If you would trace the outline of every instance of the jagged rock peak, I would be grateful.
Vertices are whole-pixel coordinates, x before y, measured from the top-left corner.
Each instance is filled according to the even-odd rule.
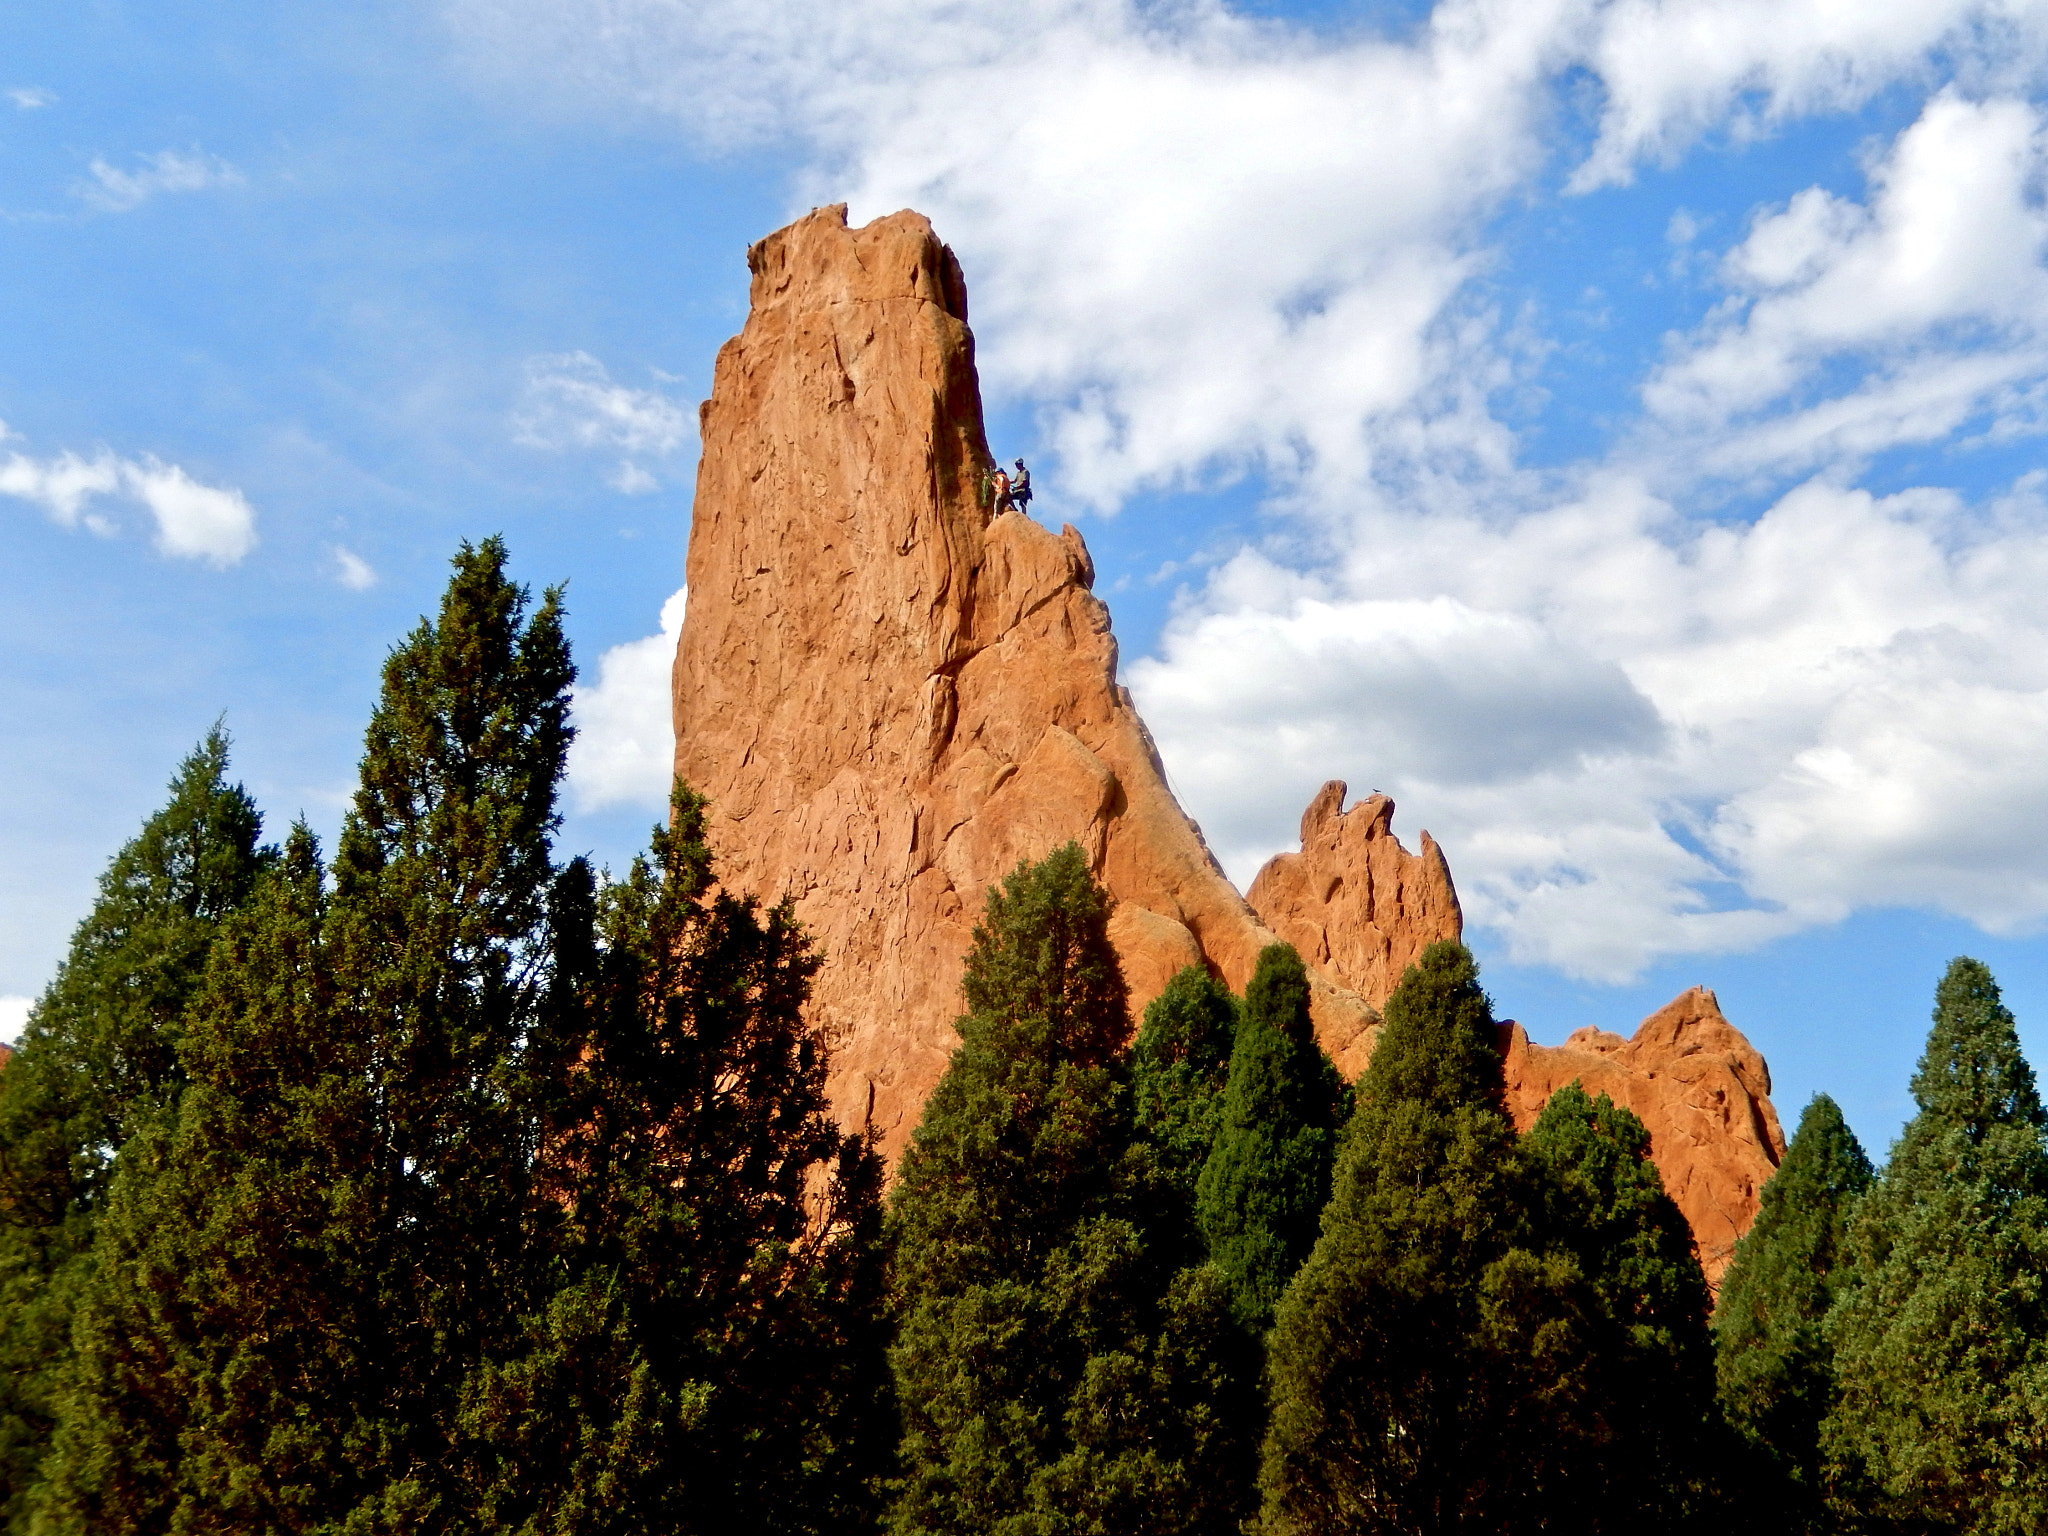
[[[845,1124],[874,1123],[890,1156],[901,1150],[954,1045],[961,969],[990,884],[1073,839],[1118,903],[1111,927],[1138,1012],[1183,965],[1200,964],[1242,990],[1263,946],[1285,936],[1310,964],[1317,1034],[1348,1077],[1362,1072],[1379,1029],[1377,1007],[1428,943],[1461,936],[1461,910],[1443,854],[1425,832],[1412,854],[1391,833],[1392,801],[1374,794],[1346,812],[1343,783],[1326,784],[1303,817],[1302,852],[1275,858],[1241,897],[1171,793],[1155,745],[1117,677],[1117,648],[1084,542],[1070,525],[1056,535],[1024,515],[992,516],[987,448],[961,269],[922,216],[906,210],[852,230],[838,205],[817,210],[751,248],[751,310],[742,332],[720,350],[708,403],[687,566],[690,598],[673,673],[677,771],[711,800],[708,833],[726,884],[772,902],[788,895],[825,955],[811,1011],[837,1038],[830,1095]],[[1513,1111],[1526,1125],[1557,1085],[1597,1069],[1651,1126],[1660,1167],[1711,1253],[1747,1224],[1766,1167],[1718,1142],[1752,1121],[1773,1127],[1760,1061],[1724,1022],[1725,1039],[1701,1016],[1681,1030],[1696,1079],[1650,1064],[1670,1043],[1637,1054],[1508,1043]],[[1727,1098],[1722,1131],[1693,1113],[1694,1082]]]
[[[1694,986],[1649,1016],[1630,1038],[1590,1027],[1577,1030],[1559,1047],[1534,1046],[1518,1023],[1502,1025],[1508,1097],[1518,1130],[1530,1126],[1553,1091],[1575,1080],[1590,1094],[1605,1094],[1644,1120],[1665,1186],[1692,1228],[1709,1282],[1717,1288],[1740,1238],[1754,1219],[1763,1187],[1785,1155],[1785,1138],[1769,1097],[1772,1082],[1764,1058],[1724,1016],[1713,991]]]

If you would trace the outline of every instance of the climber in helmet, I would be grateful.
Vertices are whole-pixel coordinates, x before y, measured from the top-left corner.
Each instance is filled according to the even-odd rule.
[[[993,504],[992,517],[999,517],[1004,513],[1013,509],[1013,501],[1010,481],[1006,472],[998,466],[992,473],[990,478],[993,489]]]
[[[1010,482],[1010,494],[1013,505],[1020,513],[1025,511],[1032,496],[1030,474],[1023,459],[1019,458],[1014,461],[1015,473]]]

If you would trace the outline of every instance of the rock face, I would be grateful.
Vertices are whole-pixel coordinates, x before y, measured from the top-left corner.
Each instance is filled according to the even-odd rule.
[[[1184,965],[1205,964],[1240,989],[1274,933],[1257,920],[1168,790],[1154,745],[1116,677],[1117,649],[1084,543],[1070,526],[1056,536],[1023,515],[990,516],[986,449],[961,272],[922,217],[906,212],[848,231],[843,208],[826,208],[761,242],[749,254],[753,305],[743,332],[721,350],[702,420],[703,449],[687,568],[690,598],[674,673],[678,772],[711,798],[711,836],[726,880],[769,901],[789,893],[829,959],[813,997],[816,1014],[839,1034],[832,1098],[849,1121],[871,1114],[891,1153],[900,1147],[953,1048],[959,974],[989,887],[1019,863],[1077,839],[1118,904],[1112,928],[1138,1010]],[[1345,846],[1370,845],[1383,891],[1375,919],[1395,931],[1350,941],[1396,956],[1460,931],[1456,901],[1440,854],[1408,855],[1385,829],[1391,804]],[[1316,977],[1318,1027],[1341,1057],[1360,1066],[1384,991],[1384,966],[1358,987]],[[1429,891],[1428,913],[1403,914],[1396,891]]]
[[[1424,830],[1419,853],[1411,856],[1390,831],[1395,802],[1377,792],[1345,812],[1346,783],[1335,779],[1325,784],[1306,810],[1300,824],[1301,852],[1275,856],[1258,872],[1246,897],[1266,926],[1295,947],[1305,961],[1376,1002],[1390,994],[1405,971],[1432,941],[1460,937],[1462,916],[1447,864],[1435,840]],[[1338,1063],[1350,1076],[1363,1069],[1362,1061]]]
[[[1427,833],[1412,854],[1391,833],[1392,802],[1376,794],[1346,813],[1342,783],[1326,785],[1303,818],[1303,851],[1270,862],[1245,900],[1229,882],[1168,789],[1155,746],[1117,678],[1117,649],[1083,541],[1071,526],[1056,536],[1023,515],[991,516],[986,445],[961,270],[922,217],[906,211],[850,231],[840,206],[818,210],[751,249],[751,310],[743,331],[721,350],[701,420],[703,449],[688,556],[689,601],[673,675],[678,772],[710,799],[709,834],[726,882],[771,902],[788,894],[827,958],[811,1006],[836,1039],[832,1102],[847,1124],[873,1123],[893,1157],[954,1048],[960,971],[990,883],[1073,838],[1118,903],[1111,928],[1138,1012],[1182,966],[1201,963],[1241,990],[1262,947],[1283,936],[1310,962],[1317,1033],[1347,1076],[1362,1071],[1377,1033],[1378,1006],[1427,943],[1460,936],[1461,915],[1447,864]],[[1529,1084],[1557,1076],[1527,1067],[1557,1054],[1522,1044]]]
[[[1574,1081],[1633,1110],[1648,1128],[1665,1186],[1691,1225],[1708,1279],[1716,1288],[1732,1257],[1734,1246],[1754,1218],[1761,1191],[1785,1154],[1785,1139],[1771,1102],[1769,1071],[1761,1055],[1725,1018],[1712,991],[1695,986],[1643,1021],[1631,1039],[1592,1028],[1580,1028],[1559,1047],[1533,1046],[1518,1023],[1501,1025],[1509,1101],[1518,1129],[1527,1129],[1553,1091]]]

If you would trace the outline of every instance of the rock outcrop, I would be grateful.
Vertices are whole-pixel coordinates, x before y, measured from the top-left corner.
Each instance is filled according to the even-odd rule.
[[[873,1123],[891,1156],[901,1148],[954,1045],[960,971],[990,883],[1073,838],[1118,902],[1112,928],[1138,1012],[1182,966],[1201,963],[1241,990],[1263,946],[1284,936],[1311,964],[1317,1032],[1347,1075],[1362,1071],[1377,1033],[1377,1007],[1427,943],[1460,936],[1461,916],[1446,861],[1427,834],[1412,854],[1391,833],[1392,801],[1375,795],[1346,813],[1341,782],[1325,786],[1303,818],[1303,851],[1269,863],[1246,902],[1169,792],[1155,746],[1117,678],[1117,649],[1085,545],[1072,526],[1055,535],[1023,515],[991,516],[987,452],[961,270],[922,217],[906,211],[850,231],[838,206],[816,211],[751,249],[751,314],[721,353],[701,420],[703,449],[688,556],[689,603],[673,675],[678,772],[710,798],[709,832],[723,880],[770,902],[788,894],[827,957],[811,1006],[836,1039],[832,1102],[848,1124]]]
[[[1335,779],[1325,784],[1305,811],[1300,824],[1301,851],[1274,856],[1255,876],[1246,898],[1261,922],[1296,948],[1306,962],[1377,1003],[1391,993],[1405,971],[1431,942],[1461,935],[1462,916],[1449,868],[1436,842],[1422,831],[1419,853],[1410,855],[1390,831],[1395,802],[1376,792],[1347,811],[1342,808],[1348,785]],[[1338,1061],[1348,1077],[1363,1070],[1364,1059]]]
[[[1666,1188],[1691,1226],[1709,1282],[1717,1287],[1738,1240],[1755,1217],[1761,1190],[1784,1156],[1786,1141],[1769,1097],[1771,1083],[1765,1059],[1723,1015],[1713,991],[1695,986],[1647,1018],[1630,1039],[1594,1028],[1580,1028],[1559,1047],[1534,1046],[1517,1022],[1501,1025],[1509,1103],[1518,1129],[1527,1129],[1554,1091],[1573,1081],[1634,1111],[1647,1127]]]

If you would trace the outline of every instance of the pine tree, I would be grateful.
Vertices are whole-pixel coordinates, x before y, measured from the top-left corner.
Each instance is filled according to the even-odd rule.
[[[554,592],[532,611],[495,540],[461,552],[439,614],[391,655],[357,794],[330,876],[308,831],[296,829],[278,871],[222,932],[180,1050],[191,1082],[171,1117],[146,1123],[121,1151],[96,1282],[83,1306],[44,1531],[235,1531],[821,1532],[869,1524],[886,1411],[878,1160],[824,1112],[825,1054],[800,1012],[816,962],[790,917],[713,891],[700,802],[683,792],[649,863],[600,891],[582,860],[557,868],[551,845],[571,670]]]
[[[671,826],[654,831],[653,855],[600,893],[593,949],[555,1047],[556,1085],[542,1131],[532,1221],[552,1268],[528,1309],[526,1347],[478,1372],[466,1396],[473,1501],[483,1528],[544,1529],[552,1533],[835,1533],[873,1528],[878,1483],[894,1448],[880,1241],[882,1164],[864,1137],[843,1135],[827,1113],[824,1049],[800,1011],[818,962],[785,905],[767,914],[713,886],[701,799],[679,786]]]
[[[478,1360],[504,1348],[518,1316],[531,1143],[521,1112],[521,1047],[545,1022],[554,952],[547,920],[555,794],[568,741],[569,658],[554,591],[528,616],[529,595],[506,577],[502,543],[461,550],[439,613],[391,653],[329,892],[310,834],[295,833],[281,877],[222,938],[180,1052],[192,1081],[169,1125],[124,1149],[101,1273],[85,1305],[75,1388],[60,1435],[50,1518],[108,1532],[176,1527],[295,1531],[335,1524],[432,1528],[463,1517],[451,1456],[463,1385]],[[155,1469],[120,1448],[175,1432],[180,1453]]]
[[[141,1120],[173,1103],[183,1081],[176,1057],[184,1012],[199,984],[207,951],[222,919],[242,904],[274,851],[259,848],[260,818],[247,792],[226,780],[229,741],[218,725],[178,767],[167,803],[115,857],[102,877],[95,907],[77,930],[60,972],[37,1004],[0,1083],[0,1517],[11,1531],[25,1530],[29,1492],[49,1442],[59,1370],[68,1353],[75,1296],[89,1271],[94,1229],[107,1201],[114,1152]]]
[[[1937,988],[1932,1030],[1911,1086],[1917,1109],[1850,1225],[1848,1277],[1825,1328],[1835,1353],[1839,1396],[1823,1431],[1837,1507],[1867,1506],[1876,1517],[1908,1530],[1980,1533],[2035,1531],[2048,1527],[2048,1217],[2048,1164],[2042,1105],[2013,1020],[1987,967],[1959,957]]]
[[[1750,1460],[1768,1473],[1751,1498],[1780,1509],[1787,1530],[1816,1532],[1830,1528],[1823,1505],[1821,1428],[1834,1396],[1834,1358],[1823,1324],[1846,1278],[1847,1232],[1854,1205],[1875,1180],[1872,1165],[1832,1099],[1821,1093],[1806,1108],[1783,1162],[1763,1191],[1757,1218],[1736,1247],[1714,1317],[1719,1399],[1726,1419],[1749,1447]]]
[[[961,1041],[904,1157],[888,1218],[900,1328],[892,1355],[904,1425],[903,1470],[890,1522],[895,1532],[1018,1536],[1051,1531],[1129,1535],[1233,1531],[1244,1510],[1244,1454],[1236,1419],[1219,1408],[1255,1390],[1230,1325],[1224,1288],[1209,1268],[1172,1269],[1171,1246],[1148,1235],[1146,1201],[1132,1196],[1132,1109],[1123,1047],[1130,1031],[1120,966],[1105,933],[1110,904],[1072,843],[993,890],[965,972]]]
[[[1268,1327],[1282,1292],[1315,1243],[1319,1216],[1328,1198],[1343,1084],[1314,1037],[1307,972],[1293,947],[1279,943],[1265,948],[1246,992],[1242,1021],[1236,1034],[1217,1131],[1199,1182],[1196,1212],[1212,1258],[1229,1282],[1237,1316],[1256,1332]]]
[[[1644,1125],[1632,1112],[1571,1083],[1553,1094],[1519,1148],[1539,1193],[1536,1229],[1525,1241],[1549,1255],[1553,1275],[1577,1275],[1557,1296],[1566,1304],[1547,1326],[1573,1332],[1575,1381],[1570,1400],[1551,1394],[1538,1429],[1524,1443],[1541,1457],[1539,1498],[1547,1517],[1589,1532],[1673,1531],[1710,1517],[1723,1528],[1713,1495],[1717,1443],[1708,1290],[1687,1222],[1664,1190]]]
[[[1228,989],[1201,967],[1191,966],[1178,973],[1148,1006],[1131,1057],[1134,1126],[1139,1144],[1152,1158],[1155,1182],[1153,1230],[1162,1237],[1175,1235],[1183,1263],[1200,1263],[1207,1254],[1195,1217],[1197,1184],[1217,1133],[1239,1011]]]
[[[1267,1529],[1327,1535],[1533,1529],[1523,1438],[1546,1406],[1536,1382],[1567,1394],[1570,1372],[1541,1352],[1556,1293],[1568,1282],[1554,1262],[1515,1244],[1526,1191],[1507,1114],[1491,1009],[1467,950],[1438,942],[1409,970],[1384,1009],[1384,1025],[1345,1134],[1319,1239],[1282,1299],[1268,1349],[1272,1412],[1261,1477]]]

